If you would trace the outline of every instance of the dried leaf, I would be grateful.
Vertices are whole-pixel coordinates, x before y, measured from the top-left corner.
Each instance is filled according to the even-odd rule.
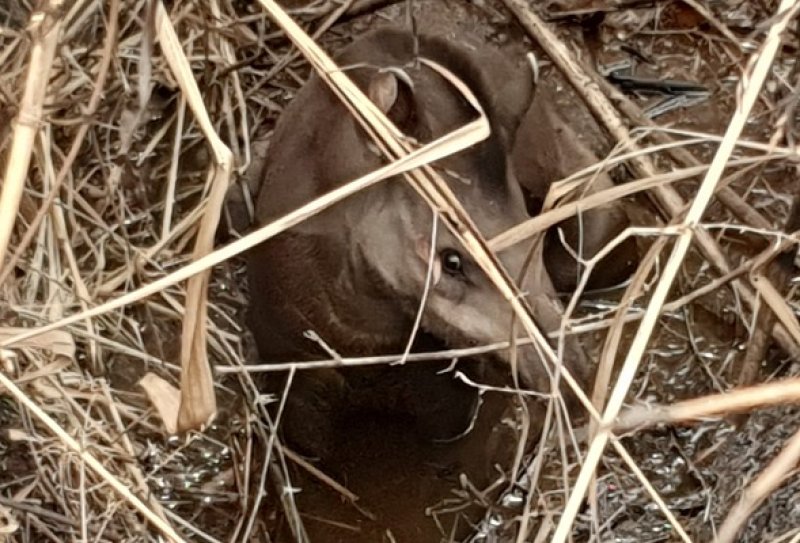
[[[76,348],[73,336],[65,331],[57,330],[44,333],[35,337],[26,339],[14,344],[13,348],[28,348],[48,350],[59,356],[64,356],[74,360]],[[19,335],[29,331],[27,328],[11,327],[0,327],[0,341],[4,344]]]
[[[162,378],[152,373],[148,373],[140,380],[138,384],[144,391],[148,398],[155,408],[163,422],[165,428],[169,434],[173,434],[177,433],[178,412],[180,407],[181,397],[181,392],[175,387]]]
[[[214,159],[213,176],[205,214],[200,224],[193,254],[195,261],[213,252],[214,237],[220,218],[225,195],[230,184],[233,158],[232,153],[215,132],[190,66],[163,3],[159,0],[156,6],[156,29],[163,54],[212,150]],[[181,397],[178,421],[178,427],[182,430],[198,428],[210,420],[216,413],[216,401],[213,385],[213,378],[208,361],[206,347],[207,327],[207,287],[211,270],[205,270],[188,281],[181,354]]]
[[[9,535],[17,531],[19,527],[19,525],[10,510],[0,505],[0,542],[4,542]]]
[[[7,429],[5,436],[9,442],[17,442],[24,441],[29,439],[29,434],[23,430],[19,429]]]

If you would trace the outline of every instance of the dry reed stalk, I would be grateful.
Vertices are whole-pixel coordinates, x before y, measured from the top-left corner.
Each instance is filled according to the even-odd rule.
[[[666,184],[688,179],[706,172],[709,166],[701,163],[683,147],[721,140],[718,136],[689,131],[663,129],[664,131],[677,133],[692,139],[677,141],[665,137],[663,143],[610,156],[594,165],[582,169],[562,180],[554,182],[548,197],[555,191],[573,192],[586,183],[587,179],[611,168],[625,163],[629,160],[663,151],[671,152],[679,150],[685,151],[693,160],[684,161],[687,165],[682,168],[642,178],[584,196],[578,201],[562,203],[558,207],[548,210],[497,235],[489,243],[495,251],[502,251],[515,244],[522,242],[549,227],[576,214],[579,210],[587,210],[640,192],[658,184],[659,179]],[[766,145],[757,142],[738,140],[737,147],[764,153],[759,156],[747,156],[731,160],[729,166],[747,166],[759,164],[765,161],[792,159],[799,155],[796,149]],[[772,226],[761,214],[753,210],[756,217],[751,221],[743,221],[752,227],[770,230]],[[647,134],[651,136],[659,133],[656,126],[652,125],[653,130],[648,129]],[[616,191],[631,184],[631,189],[625,189],[621,192]],[[741,198],[731,189],[724,187],[735,194],[737,198]],[[722,189],[718,188],[717,197],[722,193]],[[747,209],[752,210],[748,204]]]
[[[683,146],[668,145],[675,142],[669,136],[670,132],[680,133],[680,130],[660,127],[652,120],[645,116],[641,109],[637,104],[608,81],[593,74],[593,79],[624,115],[635,125],[647,130],[648,136],[657,144],[666,145],[667,152],[675,162],[684,167],[700,166],[701,162],[687,149]],[[762,228],[767,228],[771,226],[768,220],[729,186],[719,186],[715,193],[716,198],[732,212],[740,220],[746,224]],[[737,144],[745,148],[760,148],[769,153],[769,146],[740,140]],[[720,137],[712,134],[702,135],[689,131],[687,133],[700,138],[704,138],[706,142],[713,141],[720,141]],[[787,150],[789,154],[796,154],[796,150]]]
[[[135,458],[136,454],[130,436],[123,423],[119,407],[112,397],[111,391],[107,383],[103,383],[102,390],[107,408],[111,415],[112,422],[122,447],[130,458]],[[151,494],[144,474],[139,463],[127,462],[126,467],[129,474],[135,483],[139,492],[143,495]],[[167,518],[161,503],[154,495],[150,495],[148,503],[153,512],[167,522]]]
[[[201,203],[178,222],[165,237],[160,238],[158,242],[135,255],[133,262],[109,278],[95,289],[95,295],[99,297],[109,297],[120,287],[131,280],[139,267],[152,260],[167,247],[177,242],[178,238],[191,235],[205,209],[205,205]]]
[[[664,305],[663,310],[664,313],[671,313],[687,306],[693,302],[725,285],[737,277],[745,275],[751,266],[751,262],[746,262],[739,267],[725,275],[715,279],[687,294],[675,300]],[[584,324],[577,323],[573,323],[572,333],[578,334],[582,334],[613,327],[618,315],[613,318],[602,319]],[[637,321],[642,318],[643,314],[639,312],[628,312],[620,310],[614,310],[615,315],[622,313],[621,318],[624,323],[629,323]]]
[[[217,367],[217,373],[228,374],[271,372],[294,370],[306,370],[339,367],[354,367],[394,363],[400,360],[403,355],[399,354],[367,357],[344,357],[307,361],[261,364],[250,364],[246,366]],[[747,274],[752,266],[753,260],[749,260],[730,272],[664,305],[663,313],[671,313],[685,307],[728,283],[735,278]],[[511,346],[510,342],[505,341],[492,344],[468,348],[412,353],[407,356],[407,362],[418,362],[444,360],[474,356],[505,350]],[[593,316],[584,325],[582,320],[573,320],[569,333],[580,335],[608,328],[615,322],[614,318],[596,320]],[[622,239],[627,239],[629,233],[638,236],[662,234],[668,229],[649,229],[632,227],[622,233],[614,245]],[[622,315],[624,323],[636,322],[642,318],[642,313],[617,310],[613,313]],[[519,346],[531,344],[530,338],[518,337],[515,342]],[[557,338],[559,332],[554,331],[547,336],[553,339]],[[773,254],[775,248],[771,247],[761,254]],[[603,256],[595,257],[591,261],[601,260]],[[672,231],[677,232],[673,226]]]
[[[334,490],[344,498],[354,504],[359,500],[358,496],[344,486],[333,479],[311,463],[306,460],[301,456],[286,448],[281,447],[281,453],[300,467],[313,475],[317,479]],[[374,521],[376,517],[370,513],[367,517]]]
[[[750,69],[740,84],[740,103],[729,124],[718,150],[690,208],[681,222],[683,230],[678,237],[650,300],[645,314],[626,357],[602,418],[604,426],[592,440],[582,468],[553,537],[553,543],[563,543],[568,537],[573,523],[611,434],[607,426],[617,417],[634,377],[669,291],[691,243],[700,220],[731,155],[736,141],[744,127],[780,45],[782,34],[794,14],[792,8],[798,5],[792,0],[782,0],[777,12],[779,16],[772,24],[760,52],[756,53],[749,65]]]
[[[316,41],[346,12],[348,11],[352,4],[352,0],[347,0],[334,8],[322,23],[318,25],[310,36],[312,40]],[[279,73],[285,69],[301,55],[300,51],[296,49],[292,49],[273,65],[267,73],[266,72],[257,85],[270,81]]]
[[[48,332],[62,328],[84,319],[98,316],[141,300],[179,283],[203,271],[221,263],[296,225],[347,197],[384,180],[433,161],[473,145],[481,134],[476,132],[474,126],[467,125],[436,140],[403,157],[322,196],[245,236],[190,263],[163,277],[95,307],[77,313],[39,327],[28,329],[17,336],[0,341],[0,348],[6,348]]]
[[[3,285],[30,244],[40,225],[58,196],[60,189],[78,154],[91,124],[87,121],[81,124],[64,161],[55,178],[47,196],[23,235],[14,253],[7,263],[0,260],[0,285]],[[92,93],[84,113],[87,118],[94,115],[100,103],[113,54],[113,49],[117,42],[118,21],[120,0],[111,0],[109,7],[109,14],[106,34],[102,51],[100,64]]]
[[[640,482],[649,496],[657,506],[676,533],[684,543],[693,543],[685,529],[678,519],[670,509],[664,499],[656,489],[649,481],[634,459],[630,455],[614,435],[611,439],[611,444],[634,475]]]
[[[677,127],[659,126],[650,121],[651,125],[642,122],[643,129],[650,136],[664,141],[659,144],[670,152],[679,149],[686,152],[691,159],[685,161],[675,156],[675,160],[687,166],[700,164],[698,160],[684,148],[686,144],[714,142],[719,143],[723,139],[720,135]],[[740,138],[737,142],[737,146],[744,149],[766,153],[775,152],[783,155],[788,159],[796,161],[800,158],[800,146],[782,146],[772,142],[764,143],[758,141]],[[755,227],[769,228],[770,224],[759,212],[757,222],[764,222],[763,226],[752,224],[746,220],[741,221]],[[680,136],[686,140],[676,140],[671,136]],[[659,138],[656,134],[660,134],[664,138]],[[638,107],[634,103],[632,107]],[[622,112],[628,115],[627,111]]]
[[[293,370],[307,370],[340,367],[360,367],[364,366],[394,364],[405,358],[403,352],[392,355],[387,355],[363,357],[340,357],[321,360],[258,364],[249,364],[245,366],[217,367],[216,372],[223,374],[255,373],[264,372],[283,372]],[[408,353],[405,357],[406,362],[417,362],[447,360],[485,354],[508,349],[512,344],[507,341],[476,347],[425,352]],[[524,345],[533,343],[529,338],[519,337],[516,341],[516,345]]]
[[[720,416],[730,413],[746,412],[761,407],[800,402],[800,378],[791,378],[785,380],[742,388],[738,388],[728,392],[695,398],[668,405],[649,405],[630,408],[624,412],[609,426],[615,434],[641,429],[659,424],[672,424],[700,420],[707,417]]]
[[[625,320],[625,316],[637,298],[644,292],[646,284],[660,256],[668,241],[668,236],[661,236],[656,239],[642,259],[625,292],[605,338],[601,352],[592,393],[593,404],[601,412],[610,383],[615,360],[620,348]],[[597,498],[595,492],[594,473],[592,473],[589,495],[592,513],[596,517],[597,505]],[[588,442],[593,443],[601,424],[593,419],[590,424]]]
[[[20,103],[20,108],[14,126],[11,148],[7,159],[0,198],[0,269],[5,261],[8,246],[14,226],[28,173],[34,142],[41,129],[43,102],[48,90],[48,82],[61,28],[61,19],[58,15],[64,0],[50,0],[40,6],[39,10],[33,13],[29,22],[28,31],[33,38],[24,89]]]
[[[613,202],[625,197],[668,184],[686,180],[703,174],[708,171],[709,165],[698,165],[645,177],[606,189],[597,191],[578,200],[565,203],[538,215],[502,232],[490,240],[490,245],[497,253],[542,232],[566,219],[573,217],[578,213],[599,207]],[[785,155],[763,155],[756,157],[750,157],[732,160],[729,165],[745,165],[761,163],[761,161],[783,159]],[[566,179],[564,182],[582,178],[595,168],[588,168]]]
[[[57,241],[66,260],[72,280],[78,301],[82,309],[87,309],[90,296],[87,286],[81,275],[75,255],[69,238],[64,211],[59,205],[51,209],[52,227]],[[50,130],[46,130],[42,136],[41,169],[42,177],[46,180],[52,180],[55,184],[55,173],[52,161],[52,155],[44,150],[51,148],[52,144],[50,140]],[[98,367],[96,344],[89,344],[89,359],[93,367]],[[86,319],[85,326],[87,333],[94,335],[96,330],[94,324],[90,319]],[[62,315],[51,314],[51,318]]]
[[[663,514],[666,519],[684,543],[691,543],[691,539],[682,525],[669,508],[662,497],[637,464],[635,460],[615,436],[611,435],[611,444],[622,459]],[[529,537],[528,527],[532,514],[532,500],[535,492],[529,490],[524,509],[519,519],[520,527],[517,533],[516,541],[520,543]],[[539,446],[540,453],[528,469],[528,474],[533,488],[533,482],[537,481],[541,473],[541,463],[539,459],[543,458],[543,452],[547,436],[543,433]],[[590,405],[591,420],[599,420],[599,414]],[[547,417],[551,416],[551,404],[548,405]],[[537,538],[542,535],[540,528]]]

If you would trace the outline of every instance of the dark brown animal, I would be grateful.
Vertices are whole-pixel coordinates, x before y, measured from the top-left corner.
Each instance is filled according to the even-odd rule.
[[[552,183],[599,161],[583,136],[570,123],[592,122],[590,118],[584,119],[574,111],[578,97],[572,95],[565,105],[561,103],[562,93],[551,80],[537,86],[535,99],[520,122],[512,157],[515,174],[525,193],[529,211],[533,216],[539,212]],[[624,206],[614,203],[586,211],[551,228],[546,237],[543,257],[546,268],[557,290],[564,293],[574,291],[584,269],[574,255],[586,261],[593,257],[611,240],[630,225]],[[626,280],[635,269],[638,262],[637,248],[634,240],[630,238],[615,249],[594,268],[587,282],[588,289],[601,289],[616,285]],[[590,194],[613,186],[613,180],[604,172],[596,178],[593,184],[586,192]]]
[[[360,193],[251,251],[248,265],[251,294],[250,324],[262,358],[271,361],[314,359],[326,356],[326,351],[303,334],[310,329],[342,357],[397,353],[405,350],[425,287],[431,251],[433,212],[401,177]],[[421,142],[429,141],[473,119],[477,114],[448,81],[422,63],[414,63],[414,51],[445,66],[468,84],[487,111],[494,134],[487,140],[436,165],[484,235],[493,236],[528,218],[520,187],[511,174],[507,157],[519,119],[530,103],[531,83],[527,69],[517,69],[497,52],[476,50],[441,38],[421,35],[416,43],[409,32],[383,28],[365,36],[343,50],[336,59],[349,75],[387,114],[403,132]],[[366,408],[415,417],[425,436],[447,440],[464,432],[477,404],[478,392],[431,365],[408,365],[399,367],[298,372],[282,424],[291,443],[309,452],[324,454],[331,439],[331,422],[349,407]],[[302,89],[276,125],[256,206],[256,223],[265,224],[348,181],[378,168],[384,162],[346,109],[316,75]],[[440,225],[434,248],[434,280],[422,314],[420,335],[414,349],[439,345],[455,348],[509,340],[513,319],[507,302],[445,227]],[[547,332],[557,329],[560,317],[554,289],[539,260],[534,259],[527,285],[537,321]],[[529,387],[549,390],[547,374],[533,347],[519,348],[519,370]],[[518,276],[528,255],[523,243],[500,256],[512,276]],[[586,365],[578,346],[569,338],[565,360],[573,374],[582,375]],[[473,361],[465,370],[480,377],[484,365]]]

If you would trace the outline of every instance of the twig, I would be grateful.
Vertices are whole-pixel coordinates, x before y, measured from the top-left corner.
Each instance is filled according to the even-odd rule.
[[[283,447],[281,451],[287,458],[305,470],[324,484],[328,486],[338,493],[347,500],[354,503],[359,500],[358,496],[313,465],[291,450]]]
[[[708,21],[713,26],[736,47],[740,51],[744,51],[744,48],[735,35],[731,32],[729,28],[716,17],[704,6],[695,0],[682,0],[682,2],[689,6]]]
[[[746,412],[759,407],[800,402],[800,378],[790,378],[783,381],[736,389],[727,393],[709,395],[663,406],[643,406],[631,408],[624,412],[609,427],[617,434],[635,429],[640,430],[644,428],[664,423],[670,424],[702,419],[706,417],[722,415],[737,412]]]
[[[341,357],[322,360],[259,364],[251,364],[240,366],[223,366],[215,368],[216,373],[240,373],[281,372],[291,370],[306,370],[336,367],[354,367],[392,364],[404,359],[408,362],[447,360],[481,355],[510,348],[510,342],[505,341],[483,346],[459,349],[453,349],[431,352],[422,352],[410,353],[404,358],[403,354],[388,355],[367,357]],[[529,338],[517,338],[516,345],[523,345],[533,343]]]

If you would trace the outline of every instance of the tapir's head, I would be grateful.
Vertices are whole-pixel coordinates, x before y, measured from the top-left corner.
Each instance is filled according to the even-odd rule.
[[[385,190],[375,191],[354,212],[364,228],[356,228],[352,245],[377,281],[389,288],[385,292],[400,302],[413,318],[427,289],[421,323],[424,330],[442,339],[452,348],[508,341],[512,334],[512,312],[509,303],[441,221],[434,225],[434,212],[407,183],[397,179]],[[484,236],[488,239],[528,218],[522,193],[510,170],[508,156],[517,122],[529,104],[532,88],[530,75],[524,67],[516,68],[498,53],[469,50],[442,40],[419,38],[419,57],[429,58],[449,69],[472,89],[489,117],[493,134],[486,140],[433,166],[447,182]],[[478,114],[449,81],[423,63],[407,62],[386,69],[386,65],[360,67],[356,79],[372,99],[405,134],[426,143],[476,118]],[[539,256],[533,257],[522,288],[529,293],[537,322],[545,332],[558,329],[559,317],[554,291]],[[519,349],[518,371],[526,385],[542,390],[549,386],[547,372],[534,346]],[[511,277],[519,280],[530,249],[523,243],[499,255]],[[582,374],[583,358],[576,345],[570,344],[563,358],[570,368]],[[397,49],[405,51],[409,62],[413,58],[407,34],[393,34]]]

